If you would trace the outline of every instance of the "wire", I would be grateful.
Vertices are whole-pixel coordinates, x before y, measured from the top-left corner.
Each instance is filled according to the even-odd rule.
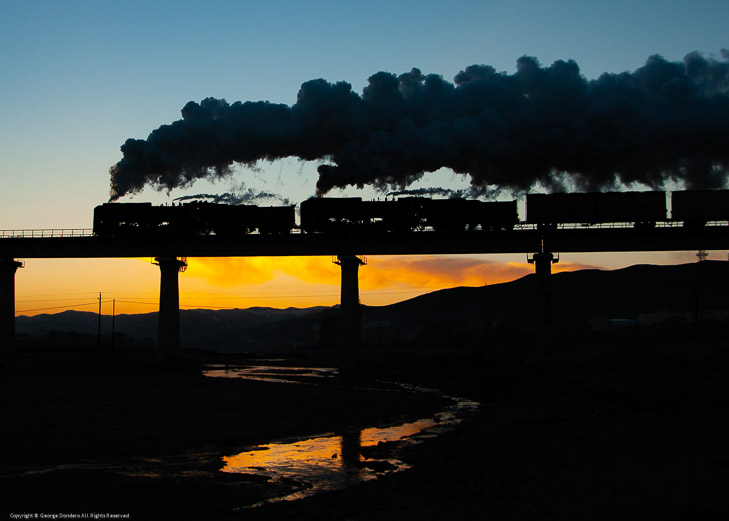
[[[97,300],[96,302],[72,304],[64,306],[60,306],[40,308],[33,309],[21,310],[16,311],[16,313],[25,313],[30,312],[50,310],[57,309],[68,309],[74,307],[80,307],[92,305],[98,305],[99,303]]]

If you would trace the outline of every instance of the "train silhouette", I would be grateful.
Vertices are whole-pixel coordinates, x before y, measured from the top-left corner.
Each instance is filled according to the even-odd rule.
[[[667,192],[611,192],[528,194],[525,201],[526,215],[522,221],[519,217],[517,200],[488,202],[464,199],[434,199],[422,197],[409,197],[380,201],[367,201],[360,198],[311,198],[300,203],[300,221],[296,224],[295,205],[261,207],[253,205],[231,205],[197,201],[176,205],[155,206],[150,203],[107,203],[97,206],[94,211],[93,231],[96,236],[164,235],[206,235],[287,234],[295,230],[307,233],[405,232],[427,230],[442,232],[511,230],[518,225],[532,225],[542,229],[555,228],[562,224],[598,225],[612,223],[620,223],[640,227],[652,227],[661,222],[681,223],[685,226],[705,226],[709,221],[729,221],[729,190],[696,190]]]

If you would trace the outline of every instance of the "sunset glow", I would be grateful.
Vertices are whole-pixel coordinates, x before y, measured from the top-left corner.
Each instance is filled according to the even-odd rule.
[[[340,299],[340,268],[328,257],[262,257],[258,258],[189,258],[187,270],[179,276],[181,308],[231,309],[261,306],[275,308],[325,306],[338,304]],[[69,309],[98,312],[98,299],[101,292],[103,314],[147,313],[157,311],[159,294],[159,270],[150,259],[61,259],[57,260],[31,259],[16,274],[16,315],[34,315],[42,313],[56,313]],[[405,300],[427,292],[458,286],[480,286],[514,280],[533,272],[533,266],[525,262],[501,262],[468,256],[381,256],[367,258],[359,273],[361,302],[366,305],[381,306]],[[554,265],[554,272],[581,269],[591,266],[578,263],[564,262]]]

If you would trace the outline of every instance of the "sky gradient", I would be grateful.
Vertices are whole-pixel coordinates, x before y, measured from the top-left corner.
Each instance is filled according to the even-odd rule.
[[[517,59],[528,54],[547,66],[557,59],[575,59],[586,78],[638,69],[652,53],[677,62],[693,50],[716,58],[729,44],[725,24],[729,10],[727,2],[623,1],[600,3],[577,1],[485,1],[312,2],[238,1],[197,2],[25,1],[2,0],[0,27],[0,118],[0,177],[0,229],[90,228],[93,208],[109,198],[109,168],[121,159],[120,147],[127,138],[145,139],[158,126],[178,120],[185,103],[209,97],[294,104],[301,84],[314,78],[348,82],[360,93],[373,73],[384,71],[400,74],[416,67],[449,80],[471,64],[487,64],[499,71],[514,72]],[[182,305],[195,307],[302,306],[338,302],[338,271],[329,258],[305,259],[190,259],[190,268],[180,279]],[[17,313],[56,312],[68,305],[95,301],[101,291],[105,298],[131,302],[121,312],[154,311],[159,284],[158,269],[147,260],[27,260],[17,276]],[[388,303],[443,287],[491,283],[513,279],[531,271],[521,255],[423,258],[371,258],[361,273],[362,303],[374,305]],[[269,191],[298,202],[315,193],[317,163],[290,158],[252,168],[240,167],[230,178],[214,183],[206,181],[167,193],[148,188],[128,200],[161,203],[191,193],[219,193],[246,188]],[[562,256],[562,267],[590,266],[612,268],[640,262],[670,263],[695,261],[695,251],[678,254]],[[441,170],[425,177],[417,186],[465,187],[464,177]],[[379,194],[370,188],[335,190],[330,195],[374,197]],[[726,252],[712,252],[709,258],[726,259]]]

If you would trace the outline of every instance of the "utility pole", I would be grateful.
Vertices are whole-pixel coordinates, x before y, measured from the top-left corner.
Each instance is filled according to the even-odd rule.
[[[112,302],[112,323],[111,344],[111,349],[112,355],[114,352],[115,330],[115,299],[113,299]]]
[[[98,299],[99,300],[98,323],[98,327],[97,346],[99,353],[101,350],[101,322],[102,300],[102,294],[100,291]]]

